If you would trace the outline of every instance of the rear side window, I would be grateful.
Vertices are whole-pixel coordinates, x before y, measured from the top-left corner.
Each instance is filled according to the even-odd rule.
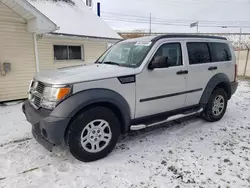
[[[189,64],[198,64],[207,63],[211,62],[211,58],[209,48],[208,43],[202,42],[189,42],[187,43],[187,47],[189,58]]]
[[[227,61],[231,61],[232,59],[231,53],[229,47],[227,43],[210,43],[210,45],[212,56],[212,61],[215,62]]]

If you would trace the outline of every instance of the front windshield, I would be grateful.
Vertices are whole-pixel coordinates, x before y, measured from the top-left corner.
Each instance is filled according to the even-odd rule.
[[[122,42],[118,43],[113,46],[102,55],[97,61],[97,63],[112,64],[122,66],[132,67],[136,67],[140,66],[140,65],[146,56],[151,47],[152,43],[153,42]]]

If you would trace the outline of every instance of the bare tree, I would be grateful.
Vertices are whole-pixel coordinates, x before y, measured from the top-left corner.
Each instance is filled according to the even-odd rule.
[[[120,33],[118,32],[122,38],[127,39],[132,38],[136,38],[148,35],[149,34],[142,30],[134,30],[134,31],[127,33]]]

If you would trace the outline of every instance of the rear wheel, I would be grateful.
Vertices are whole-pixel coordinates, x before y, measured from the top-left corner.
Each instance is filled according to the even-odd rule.
[[[84,112],[75,118],[70,126],[68,133],[68,144],[70,151],[74,157],[81,161],[88,162],[97,160],[102,158],[108,155],[112,151],[116,144],[118,140],[120,133],[120,124],[116,116],[112,111],[107,108],[103,107],[94,107]]]
[[[212,122],[219,121],[224,115],[226,111],[227,105],[228,100],[227,95],[224,89],[218,88],[219,89],[215,89],[211,95],[207,104],[204,110],[203,115],[204,119],[210,122]]]

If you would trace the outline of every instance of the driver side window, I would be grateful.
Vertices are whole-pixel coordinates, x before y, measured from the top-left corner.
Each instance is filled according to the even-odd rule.
[[[167,57],[167,66],[170,67],[179,66],[183,65],[182,59],[181,44],[179,43],[168,43],[164,44],[159,48],[155,54],[153,59],[157,59],[157,57],[162,57],[160,56]]]

